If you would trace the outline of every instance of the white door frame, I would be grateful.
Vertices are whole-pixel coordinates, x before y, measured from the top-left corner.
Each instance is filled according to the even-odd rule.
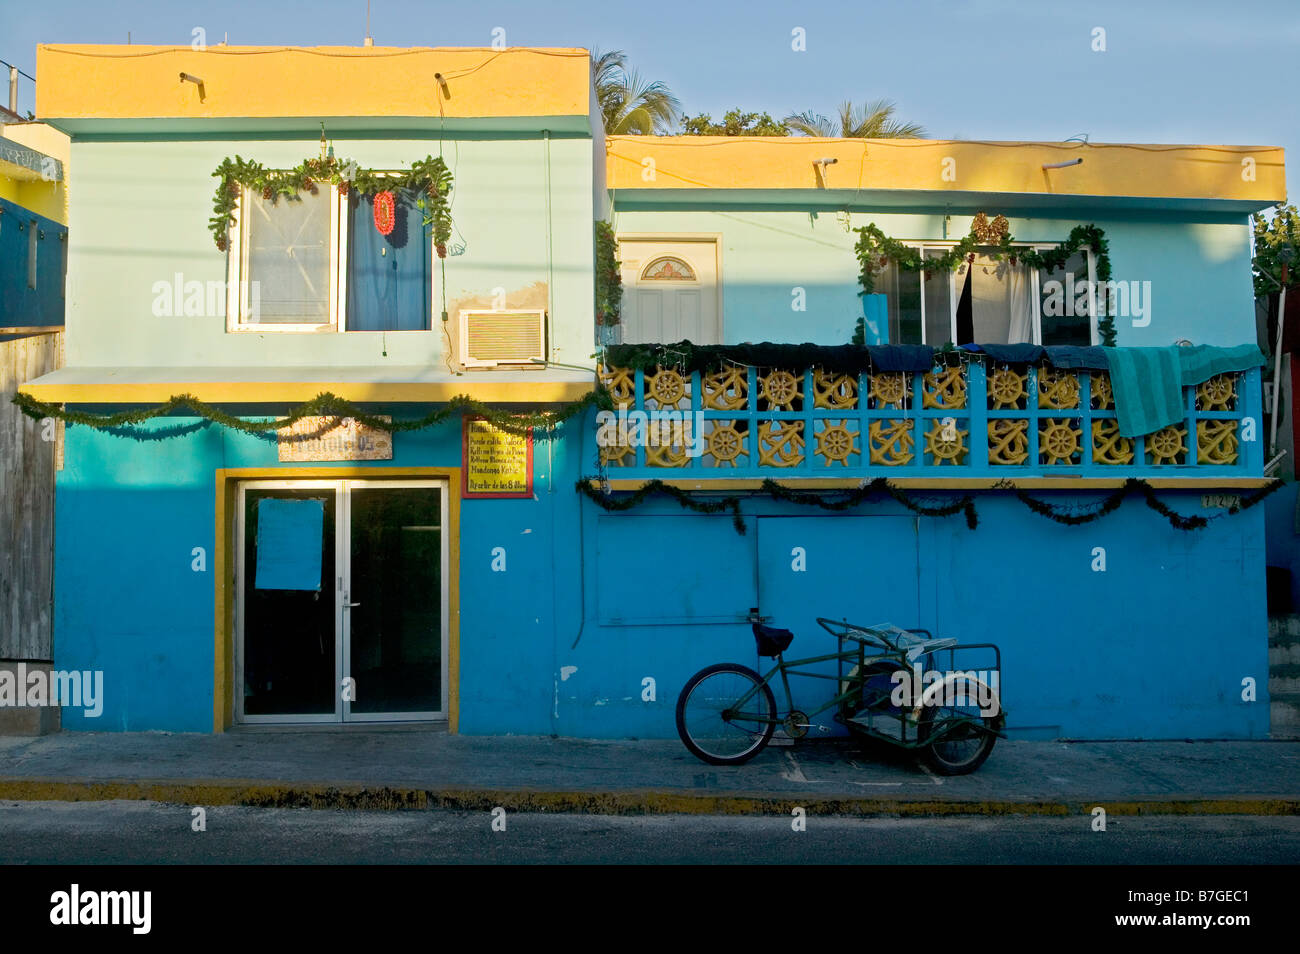
[[[691,233],[615,232],[616,245],[620,245],[624,242],[695,243],[712,243],[714,251],[714,274],[715,296],[720,342],[726,342],[726,323],[724,305],[722,253],[723,233]]]
[[[237,724],[282,724],[443,721],[448,718],[449,638],[449,481],[445,479],[268,479],[240,481],[237,493],[235,560],[236,564],[234,686],[234,719]],[[390,489],[432,487],[440,488],[440,547],[441,647],[440,710],[432,712],[351,713],[351,703],[342,701],[341,680],[350,673],[350,622],[346,605],[349,601],[351,584],[351,489],[381,487]],[[246,563],[246,490],[332,490],[335,495],[335,583],[334,592],[335,650],[335,709],[333,713],[302,714],[248,715],[244,712],[244,640],[247,568]]]

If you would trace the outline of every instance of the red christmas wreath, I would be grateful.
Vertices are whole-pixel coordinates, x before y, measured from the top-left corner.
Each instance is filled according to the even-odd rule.
[[[395,205],[394,196],[391,191],[380,191],[374,196],[373,205],[373,214],[375,227],[380,234],[387,236],[393,231],[395,224]]]

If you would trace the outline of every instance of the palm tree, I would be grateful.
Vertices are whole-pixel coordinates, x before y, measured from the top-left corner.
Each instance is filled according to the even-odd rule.
[[[811,111],[789,116],[784,121],[792,133],[805,136],[831,138],[924,138],[925,129],[918,124],[900,122],[893,117],[897,105],[887,99],[879,99],[859,107],[847,100],[841,104],[838,115],[834,120]]]
[[[592,49],[592,77],[607,134],[667,134],[675,131],[682,105],[663,82],[645,82],[636,70],[628,71],[624,51],[612,51],[602,54]]]

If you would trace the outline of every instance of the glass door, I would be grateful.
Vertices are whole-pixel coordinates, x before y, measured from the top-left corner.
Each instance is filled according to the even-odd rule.
[[[346,663],[353,690],[343,702],[345,721],[389,721],[437,719],[445,712],[445,670],[446,597],[444,567],[446,556],[446,487],[432,483],[380,481],[349,481],[345,498],[349,536],[343,623]]]
[[[245,722],[336,722],[342,715],[338,682],[341,612],[338,588],[338,568],[342,563],[338,529],[342,490],[337,482],[267,481],[241,484],[239,515],[240,554],[236,622],[239,629],[236,690],[238,711]]]
[[[255,481],[240,486],[236,619],[236,710],[241,721],[251,723],[438,720],[447,713],[447,631],[448,489],[445,481],[344,480],[340,481]]]

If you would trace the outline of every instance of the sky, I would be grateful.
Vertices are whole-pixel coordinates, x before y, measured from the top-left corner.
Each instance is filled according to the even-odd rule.
[[[1296,0],[1073,0],[918,0],[793,2],[789,0],[665,0],[550,2],[370,0],[370,31],[378,46],[490,46],[499,29],[509,46],[556,46],[622,50],[645,77],[666,82],[689,113],[720,115],[731,107],[781,116],[810,109],[829,114],[844,100],[893,99],[900,118],[921,124],[933,137],[1056,141],[1083,136],[1094,142],[1186,143],[1283,146],[1287,151],[1289,188],[1300,173],[1300,116],[1294,93],[1300,68],[1300,2]],[[197,27],[209,41],[245,45],[360,45],[366,30],[366,0],[160,2],[156,0],[0,0],[0,58],[35,76],[36,43],[127,43],[189,45]],[[31,81],[20,83],[20,111],[33,108]],[[799,29],[805,49],[794,50]]]

